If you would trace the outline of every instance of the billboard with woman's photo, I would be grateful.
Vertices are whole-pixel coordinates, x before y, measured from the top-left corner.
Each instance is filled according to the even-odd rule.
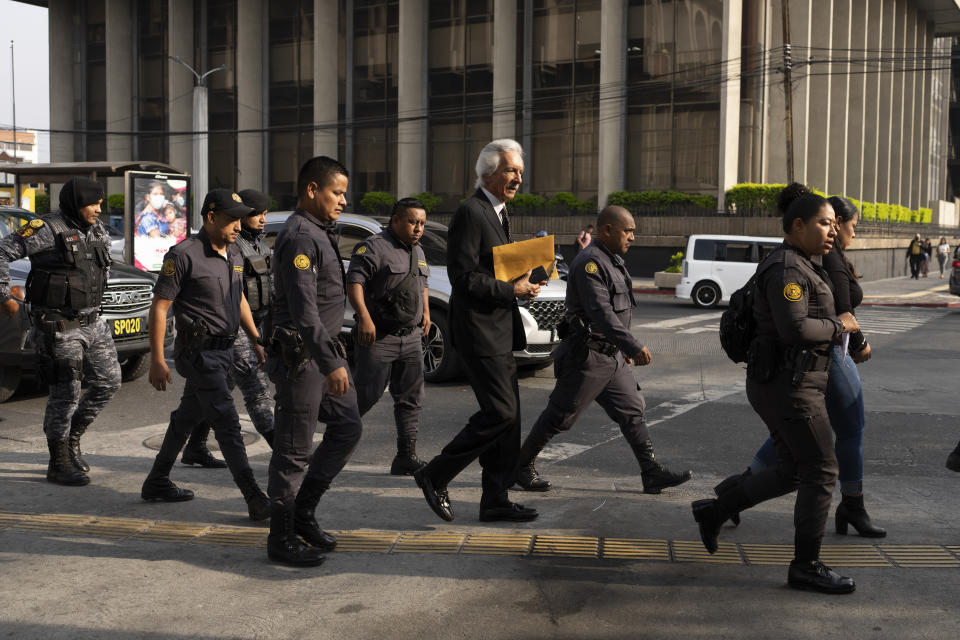
[[[190,207],[191,201],[190,176],[181,174],[138,172],[127,172],[125,200],[125,237],[132,247],[129,254],[135,267],[147,271],[159,271],[165,255],[169,248],[187,237],[189,231]]]

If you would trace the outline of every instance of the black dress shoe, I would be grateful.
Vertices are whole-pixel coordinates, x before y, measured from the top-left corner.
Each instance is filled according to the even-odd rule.
[[[516,522],[530,521],[536,519],[539,515],[535,508],[527,508],[520,504],[510,502],[506,504],[490,507],[481,507],[479,515],[479,520],[484,522],[501,521],[518,521]]]
[[[452,521],[454,516],[446,488],[441,489],[437,489],[434,485],[431,478],[425,474],[423,468],[414,471],[413,476],[417,484],[421,489],[427,503],[437,516],[446,521]]]
[[[663,489],[676,486],[684,483],[688,481],[692,478],[692,472],[689,470],[678,472],[673,472],[657,464],[655,468],[642,472],[641,475],[644,493],[649,494],[660,494]]]
[[[199,465],[205,468],[225,468],[228,466],[225,461],[215,458],[205,446],[193,448],[188,446],[184,451],[181,460],[182,464],[195,465]]]
[[[516,481],[516,485],[526,491],[531,491],[542,492],[549,491],[552,485],[551,483],[540,476],[533,464],[520,467]]]
[[[172,481],[167,480],[164,482],[143,483],[141,494],[141,499],[149,501],[158,501],[173,502],[188,501],[194,499],[194,494],[191,490],[178,488]]]
[[[698,522],[700,535],[703,545],[710,554],[714,554],[718,549],[718,540],[719,534],[723,521],[720,516],[717,501],[712,499],[706,499],[693,502],[691,506],[695,520]]]
[[[790,565],[788,575],[788,583],[792,588],[813,590],[829,594],[843,594],[852,593],[855,589],[855,582],[850,578],[841,576],[818,560],[812,561],[799,561],[793,560]]]
[[[944,466],[948,469],[955,472],[960,472],[960,444],[958,444],[957,448],[952,452],[949,455]]]

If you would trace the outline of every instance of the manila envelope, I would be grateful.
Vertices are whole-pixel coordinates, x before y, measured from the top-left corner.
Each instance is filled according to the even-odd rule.
[[[527,271],[540,267],[550,274],[550,279],[559,279],[555,267],[554,235],[541,237],[497,246],[493,248],[493,263],[496,280],[511,282],[525,275]]]

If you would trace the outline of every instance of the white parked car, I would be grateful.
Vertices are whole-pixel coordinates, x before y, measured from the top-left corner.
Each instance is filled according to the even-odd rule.
[[[431,329],[423,341],[424,351],[425,378],[432,383],[451,379],[459,373],[459,360],[449,344],[448,312],[451,289],[446,266],[446,230],[436,228],[436,223],[432,223],[425,230],[420,242],[431,270],[428,280]],[[542,290],[537,299],[529,302],[520,301],[520,311],[526,334],[527,348],[513,353],[519,365],[545,365],[550,363],[550,354],[559,342],[555,328],[564,316],[566,284],[563,280],[552,280]],[[370,236],[381,232],[383,225],[376,220],[367,216],[344,213],[337,222],[339,251],[347,263],[356,244]],[[291,211],[268,213],[265,227],[266,239],[271,246]],[[348,302],[345,314],[342,337],[350,350],[352,342],[350,331],[354,324],[353,311]]]
[[[722,235],[693,235],[689,238],[682,266],[681,281],[676,288],[676,298],[691,299],[696,306],[709,308],[729,301],[731,294],[744,285],[755,272],[759,262],[783,242],[783,238]]]

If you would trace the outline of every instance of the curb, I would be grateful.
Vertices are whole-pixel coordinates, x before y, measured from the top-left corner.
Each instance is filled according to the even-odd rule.
[[[675,289],[646,288],[633,288],[633,293],[644,294],[667,295],[675,295]]]
[[[884,307],[909,307],[932,308],[960,308],[960,302],[940,303],[929,303],[917,302],[909,303],[889,302],[864,302],[859,306]]]

